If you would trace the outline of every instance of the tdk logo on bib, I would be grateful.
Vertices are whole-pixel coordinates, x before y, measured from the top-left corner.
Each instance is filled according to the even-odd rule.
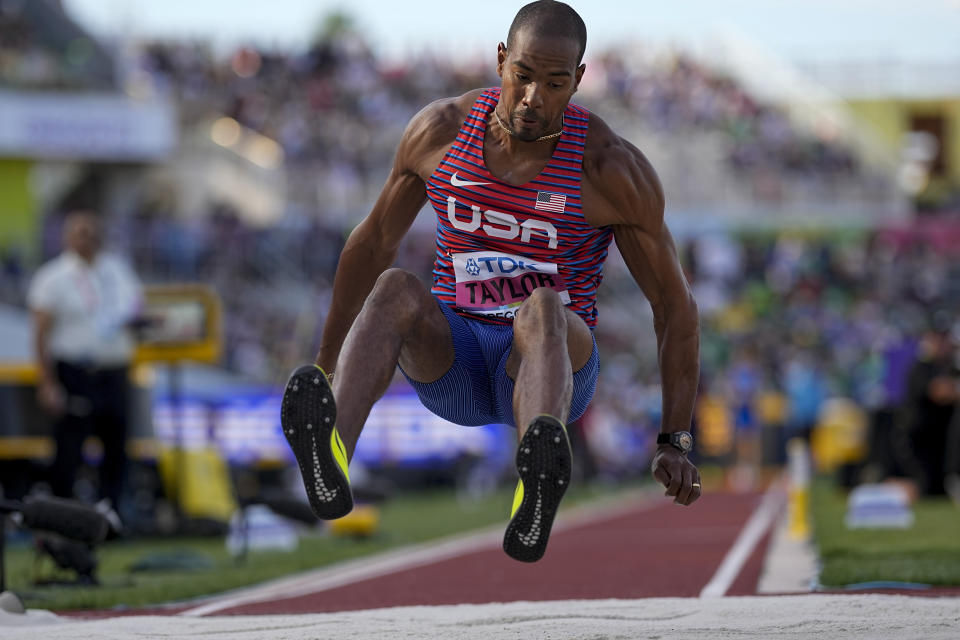
[[[564,304],[570,304],[570,297],[556,264],[534,261],[526,257],[489,251],[453,254],[452,259],[456,281],[456,303],[459,308],[472,313],[512,318],[517,307],[538,287],[548,287],[558,291]]]

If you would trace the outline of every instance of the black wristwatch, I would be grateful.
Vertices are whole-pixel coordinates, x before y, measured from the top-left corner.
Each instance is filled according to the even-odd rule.
[[[685,454],[689,453],[693,447],[693,437],[688,431],[678,431],[673,433],[660,433],[657,438],[657,444],[670,444]]]

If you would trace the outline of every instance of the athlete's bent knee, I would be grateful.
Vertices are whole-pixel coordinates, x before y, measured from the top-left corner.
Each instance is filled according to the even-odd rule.
[[[410,272],[399,268],[390,268],[383,272],[378,278],[368,300],[379,307],[390,307],[394,314],[410,314],[414,317],[419,314],[425,301],[429,299],[429,294],[424,285],[417,276]]]
[[[423,287],[419,279],[416,275],[404,269],[396,267],[392,267],[387,269],[378,276],[375,286],[379,287],[384,286],[388,286],[393,289],[397,289],[415,286]]]
[[[388,268],[378,278],[370,295],[386,299],[407,296],[420,296],[426,289],[417,276],[410,272],[399,268]]]
[[[551,288],[541,287],[534,290],[521,307],[514,320],[515,333],[531,330],[551,332],[555,332],[565,335],[566,329],[566,321],[565,306],[559,294]]]

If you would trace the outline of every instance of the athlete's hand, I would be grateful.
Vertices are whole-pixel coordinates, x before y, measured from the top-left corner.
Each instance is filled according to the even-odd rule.
[[[701,496],[700,475],[697,469],[684,454],[670,444],[659,445],[652,462],[652,472],[655,479],[666,487],[665,495],[674,497],[674,503],[684,505],[690,505]]]

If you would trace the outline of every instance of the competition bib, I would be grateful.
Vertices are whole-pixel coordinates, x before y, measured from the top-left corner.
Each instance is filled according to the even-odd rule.
[[[564,304],[570,304],[570,297],[556,264],[536,261],[526,257],[490,251],[451,254],[456,281],[456,303],[459,308],[473,314],[512,318],[520,304],[538,287],[548,287],[558,292]]]

